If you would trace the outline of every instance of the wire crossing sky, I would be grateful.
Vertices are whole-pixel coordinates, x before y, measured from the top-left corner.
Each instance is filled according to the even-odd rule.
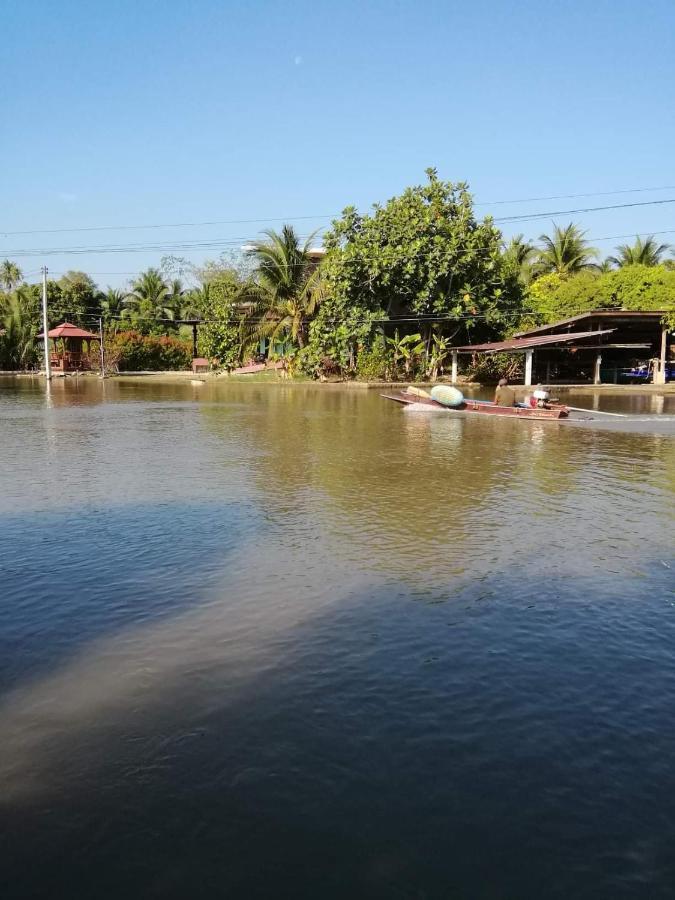
[[[304,235],[324,226],[348,204],[364,211],[423,179],[426,166],[435,166],[443,179],[468,182],[480,215],[495,214],[506,236],[520,232],[533,239],[550,229],[549,212],[595,209],[555,217],[560,224],[578,220],[591,237],[672,231],[675,227],[672,157],[675,135],[670,88],[675,76],[675,7],[670,0],[655,0],[638,15],[634,4],[621,0],[558,4],[529,0],[513,4],[484,0],[459,5],[440,0],[357,2],[232,3],[221,0],[119,0],[114,4],[25,0],[3,10],[3,104],[1,249],[48,251],[50,271],[77,268],[104,274],[98,280],[115,286],[172,251],[199,263],[292,218]],[[24,271],[39,269],[40,253],[20,259]],[[117,247],[113,263],[103,244]],[[163,229],[158,242],[149,227]],[[77,254],[53,251],[77,246]]]

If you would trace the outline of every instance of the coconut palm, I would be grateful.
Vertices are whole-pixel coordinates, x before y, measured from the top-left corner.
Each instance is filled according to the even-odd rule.
[[[289,338],[301,349],[306,345],[308,324],[322,298],[323,291],[320,269],[309,255],[313,234],[303,244],[292,225],[284,225],[280,233],[270,229],[264,232],[268,240],[256,242],[248,252],[257,263],[252,282],[243,291],[243,299],[250,304],[250,320],[255,323],[253,329],[255,336],[269,340],[272,344]]]
[[[617,247],[617,256],[612,256],[608,259],[618,267],[633,265],[655,266],[660,264],[662,256],[670,249],[670,245],[666,243],[658,244],[654,236],[650,235],[644,240],[637,235],[633,245],[624,244]]]
[[[0,265],[0,282],[8,292],[13,290],[22,280],[23,274],[19,267],[9,259],[5,259]]]
[[[0,330],[4,332],[0,338],[0,356],[3,366],[14,369],[24,368],[36,357],[36,335],[38,330],[35,321],[35,317],[30,315],[31,302],[32,298],[21,287],[12,293],[4,296],[0,302]]]
[[[143,328],[148,327],[152,320],[174,320],[177,316],[175,305],[175,298],[171,292],[172,288],[166,284],[159,270],[150,267],[146,272],[141,273],[133,283],[131,292],[127,294],[124,300],[125,308],[124,315]]]
[[[572,222],[566,228],[554,225],[553,236],[542,234],[539,239],[544,244],[538,254],[535,266],[537,274],[556,273],[563,275],[569,275],[590,269],[597,269],[597,265],[594,261],[598,254],[598,250],[590,246],[584,237],[586,233]]]
[[[518,279],[521,283],[526,284],[530,282],[532,275],[532,261],[537,252],[535,247],[528,241],[524,240],[524,236],[522,233],[512,237],[509,242],[504,251],[504,260],[517,274]]]

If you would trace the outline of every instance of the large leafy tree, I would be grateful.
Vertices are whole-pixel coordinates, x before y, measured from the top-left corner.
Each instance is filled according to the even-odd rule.
[[[22,281],[23,275],[22,271],[15,263],[6,258],[0,265],[0,282],[9,293]]]
[[[543,276],[532,283],[528,293],[528,305],[537,315],[533,323],[551,322],[595,309],[614,308],[663,311],[666,319],[671,319],[675,314],[675,270],[670,270],[664,266],[650,266],[635,264],[595,275],[589,271],[584,271],[570,277],[563,277],[556,273]]]
[[[247,287],[245,299],[250,303],[250,316],[256,336],[267,338],[272,343],[290,339],[300,350],[306,346],[309,322],[315,313],[322,296],[322,285],[320,268],[309,254],[314,235],[302,242],[292,225],[284,225],[281,232],[270,230],[265,231],[266,239],[255,243],[249,252],[256,262],[253,278]]]
[[[554,225],[553,235],[542,234],[539,239],[543,245],[538,254],[535,266],[538,274],[556,273],[563,276],[568,276],[586,270],[597,270],[596,260],[598,253],[597,249],[590,246],[585,237],[585,233],[573,222],[564,227]]]
[[[250,331],[244,326],[246,309],[241,303],[243,280],[239,271],[229,263],[221,262],[211,262],[201,270],[200,275],[203,279],[202,286],[191,294],[190,301],[194,309],[204,321],[199,330],[199,351],[207,358],[217,360],[219,364],[226,368],[232,368],[240,363],[249,342]]]
[[[63,312],[66,319],[77,321],[97,318],[100,312],[99,299],[101,294],[92,278],[84,272],[71,270],[65,273],[58,282],[64,309]]]
[[[375,204],[372,215],[362,215],[348,207],[323,240],[329,252],[326,264],[326,275],[332,295],[346,298],[348,303],[383,310],[391,316],[409,313],[425,316],[497,316],[512,297],[506,298],[502,276],[501,234],[489,217],[479,222],[474,215],[472,199],[466,184],[439,180],[435,169],[428,169],[426,183],[409,188],[383,205]]]
[[[638,235],[632,245],[625,244],[617,246],[617,255],[609,257],[609,261],[619,267],[631,265],[640,265],[652,267],[659,265],[664,254],[670,249],[670,245],[666,243],[658,243],[654,236],[650,235],[644,240]]]

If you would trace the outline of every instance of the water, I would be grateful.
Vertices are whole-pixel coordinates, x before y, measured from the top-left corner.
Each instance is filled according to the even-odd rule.
[[[675,883],[675,716],[675,431],[671,401],[601,398],[600,407],[643,413],[640,427],[616,418],[611,427],[411,415],[372,392],[293,385],[55,382],[47,399],[41,381],[6,379],[0,383],[0,865],[3,898],[183,898],[187,897],[410,898],[672,897]]]

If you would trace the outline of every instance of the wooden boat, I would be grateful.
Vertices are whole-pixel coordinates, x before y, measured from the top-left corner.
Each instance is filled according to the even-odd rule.
[[[558,420],[569,416],[569,407],[551,404],[548,408],[514,407],[499,406],[490,401],[467,399],[458,407],[448,407],[441,404],[416,389],[415,392],[401,391],[394,394],[382,394],[383,397],[405,405],[413,406],[418,410],[430,409],[442,410],[448,412],[471,413],[493,416],[502,416],[534,420]]]

